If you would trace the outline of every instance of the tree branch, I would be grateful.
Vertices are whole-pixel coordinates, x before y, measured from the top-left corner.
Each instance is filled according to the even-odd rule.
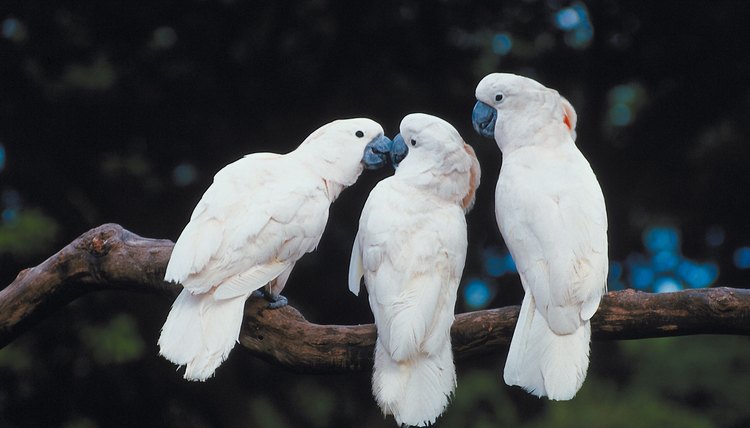
[[[106,224],[85,233],[54,255],[36,267],[23,270],[13,282],[0,292],[0,348],[5,346],[51,312],[88,292],[109,289],[121,289],[170,295],[176,295],[182,287],[162,281],[173,245],[172,241],[143,238],[115,224]],[[592,321],[593,340],[615,340],[701,334],[733,334],[750,335],[750,289],[712,288],[660,294],[653,294],[628,290],[608,293],[603,299],[599,310]],[[241,344],[259,357],[297,371],[340,371],[364,369],[371,366],[376,332],[373,324],[352,326],[320,325],[308,322],[297,310],[290,306],[274,310],[266,309],[267,303],[262,299],[250,299],[247,303],[240,338]],[[509,343],[517,319],[519,306],[501,308],[458,314],[452,329],[453,348],[457,359],[498,351]]]

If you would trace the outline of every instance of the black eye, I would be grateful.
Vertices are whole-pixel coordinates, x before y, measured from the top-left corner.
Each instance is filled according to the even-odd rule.
[[[359,130],[354,134],[359,138],[362,138],[364,135],[363,131]]]
[[[503,94],[497,94],[495,97],[495,101],[498,102],[502,101],[504,97]]]
[[[415,139],[411,139],[411,141],[410,141],[412,146],[416,146],[416,144],[417,144]]]

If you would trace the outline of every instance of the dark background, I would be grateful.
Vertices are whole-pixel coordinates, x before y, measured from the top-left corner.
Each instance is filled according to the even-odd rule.
[[[115,222],[145,237],[176,239],[215,171],[245,154],[258,151],[289,152],[318,126],[338,118],[364,116],[380,122],[392,137],[403,115],[421,110],[451,121],[480,157],[484,176],[475,208],[468,216],[470,243],[458,312],[519,303],[522,291],[494,222],[493,193],[501,158],[493,142],[480,139],[470,128],[475,84],[487,73],[501,71],[524,74],[560,91],[578,110],[578,144],[599,177],[608,205],[612,265],[609,289],[633,287],[651,292],[710,286],[746,287],[750,273],[749,185],[750,137],[750,10],[744,1],[522,1],[357,2],[133,1],[128,2],[6,0],[0,6],[0,282],[8,285],[22,268],[36,265],[83,232],[102,223]],[[207,383],[189,383],[157,354],[156,338],[172,302],[162,298],[121,292],[86,295],[0,351],[0,426],[124,427],[129,426],[395,426],[393,419],[383,420],[370,394],[369,373],[314,375],[294,373],[266,364],[239,347]],[[750,390],[750,342],[743,337],[717,336],[593,344],[590,374],[578,397],[567,403],[549,403],[502,384],[503,353],[458,363],[460,386],[440,426],[746,426],[750,421],[746,398]],[[365,299],[347,293],[346,270],[359,212],[372,186],[390,171],[368,172],[333,205],[328,228],[317,251],[300,260],[284,294],[308,319],[320,323],[354,324],[373,320]]]

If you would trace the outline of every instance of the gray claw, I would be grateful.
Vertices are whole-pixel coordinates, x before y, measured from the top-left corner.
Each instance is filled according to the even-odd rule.
[[[279,295],[274,299],[270,298],[267,294],[265,298],[269,301],[268,308],[273,309],[277,309],[282,307],[288,305],[288,300],[285,296]]]
[[[267,308],[273,309],[277,309],[282,307],[288,305],[288,299],[284,296],[280,295],[274,296],[261,289],[259,289],[254,291],[251,295],[253,297],[266,299],[269,303]]]

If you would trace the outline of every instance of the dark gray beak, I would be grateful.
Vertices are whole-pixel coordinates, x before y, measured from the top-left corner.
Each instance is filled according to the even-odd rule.
[[[372,169],[370,170],[378,169],[386,165],[394,142],[382,135],[375,138],[366,145],[362,161],[366,169]]]
[[[494,108],[478,100],[473,109],[472,116],[472,123],[474,128],[477,133],[484,137],[494,139],[494,135],[497,118],[497,110]]]
[[[392,164],[394,168],[397,168],[399,164],[407,155],[409,151],[408,147],[400,133],[394,137],[393,142],[391,153],[390,155]]]

